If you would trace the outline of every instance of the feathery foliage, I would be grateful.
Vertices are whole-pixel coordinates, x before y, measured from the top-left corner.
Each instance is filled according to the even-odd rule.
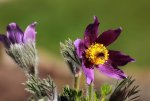
[[[133,84],[135,81],[136,80],[131,78],[133,77],[129,77],[123,80],[119,83],[117,85],[111,95],[109,99],[109,101],[139,101],[140,96],[138,94],[140,90],[139,91],[139,86],[137,85],[133,85]]]
[[[25,90],[29,92],[35,96],[36,98],[40,99],[44,97],[48,97],[49,100],[53,100],[54,99],[56,95],[54,94],[56,93],[55,88],[56,88],[53,82],[49,76],[45,79],[41,79],[37,77],[31,75],[29,79],[27,80],[25,84],[27,87]]]

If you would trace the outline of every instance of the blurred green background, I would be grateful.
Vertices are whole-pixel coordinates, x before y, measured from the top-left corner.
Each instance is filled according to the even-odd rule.
[[[37,47],[46,49],[50,53],[55,54],[59,57],[61,56],[59,50],[59,42],[62,41],[62,42],[69,37],[74,40],[83,36],[84,31],[86,26],[93,21],[93,16],[96,15],[100,20],[100,33],[110,28],[116,28],[121,26],[123,28],[123,32],[116,42],[110,46],[111,49],[120,50],[130,55],[135,58],[137,62],[132,65],[137,65],[141,69],[150,65],[150,44],[149,46],[150,40],[150,0],[0,0],[0,33],[5,33],[7,24],[11,22],[15,22],[19,24],[22,29],[25,29],[27,25],[35,21],[38,22],[37,29]]]

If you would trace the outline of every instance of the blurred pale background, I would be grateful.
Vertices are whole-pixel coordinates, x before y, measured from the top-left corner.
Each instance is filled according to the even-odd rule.
[[[53,78],[56,79],[56,84],[61,87],[64,83],[66,78],[68,78],[67,83],[72,84],[72,77],[60,54],[59,50],[59,41],[65,42],[63,41],[69,37],[74,40],[77,38],[82,37],[86,26],[93,21],[93,16],[95,15],[99,17],[100,23],[100,33],[110,28],[116,28],[121,26],[123,28],[123,32],[116,42],[109,47],[109,48],[122,51],[130,55],[136,59],[136,62],[129,64],[122,68],[125,70],[126,74],[131,75],[137,79],[136,83],[141,85],[141,101],[150,101],[150,87],[149,89],[150,81],[150,47],[149,42],[150,44],[150,1],[148,0],[94,0],[0,0],[0,33],[6,33],[6,26],[11,22],[17,22],[23,30],[26,26],[34,21],[38,22],[36,29],[37,29],[37,46],[39,50],[40,62],[40,67],[44,67],[40,70],[42,71],[41,75],[48,74],[52,75]],[[5,83],[15,83],[15,78],[20,77],[20,79],[16,80],[17,84],[13,86],[15,87],[24,81],[22,72],[15,68],[16,66],[10,58],[5,56],[1,45],[1,47],[0,76],[0,97],[0,101],[18,101],[17,99],[12,100],[11,93],[5,97],[5,94],[12,91],[17,93],[18,89],[9,91],[11,89],[1,89]],[[108,78],[103,75],[96,74],[100,76],[100,80],[97,75],[97,85],[100,84],[99,82],[107,81]],[[27,95],[21,92],[20,95],[15,94],[14,96],[22,101],[24,96]],[[24,89],[20,87],[20,92]],[[11,64],[13,64],[14,68],[12,69]],[[7,85],[12,89],[11,85]],[[67,72],[64,76],[64,71]],[[12,75],[10,80],[9,75]]]

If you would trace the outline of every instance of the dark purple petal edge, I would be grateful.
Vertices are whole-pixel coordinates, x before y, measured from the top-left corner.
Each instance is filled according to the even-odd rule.
[[[109,57],[112,62],[113,65],[122,66],[123,66],[130,62],[135,62],[135,59],[131,58],[130,56],[123,53],[119,51],[109,50]]]
[[[103,44],[106,46],[110,45],[112,43],[117,39],[120,34],[122,30],[121,26],[120,28],[114,30],[110,29],[112,30],[108,30],[104,32],[97,38],[96,42]]]
[[[0,40],[4,45],[6,48],[10,48],[10,44],[11,44],[9,40],[6,35],[1,35],[0,33]]]
[[[11,43],[13,44],[18,43],[22,43],[23,41],[23,32],[22,31],[16,23],[10,23],[7,27],[7,36]]]
[[[94,22],[93,23],[88,25],[86,28],[85,32],[84,33],[84,41],[87,46],[94,42],[98,36],[98,30],[99,22],[97,17],[95,15],[94,18]]]

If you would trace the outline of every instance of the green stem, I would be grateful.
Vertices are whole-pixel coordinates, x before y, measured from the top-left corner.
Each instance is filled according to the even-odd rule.
[[[80,75],[76,76],[75,75],[74,82],[74,87],[76,90],[77,92],[79,90],[80,80]],[[76,97],[76,101],[79,101],[79,99],[77,95]]]
[[[75,76],[74,83],[74,88],[77,90],[79,90],[80,80],[80,76]]]
[[[104,98],[103,96],[101,101],[105,101],[105,96]]]
[[[93,81],[89,86],[88,88],[89,100],[89,101],[93,101]]]
[[[44,97],[39,100],[37,101],[48,101],[50,100],[46,97]]]

